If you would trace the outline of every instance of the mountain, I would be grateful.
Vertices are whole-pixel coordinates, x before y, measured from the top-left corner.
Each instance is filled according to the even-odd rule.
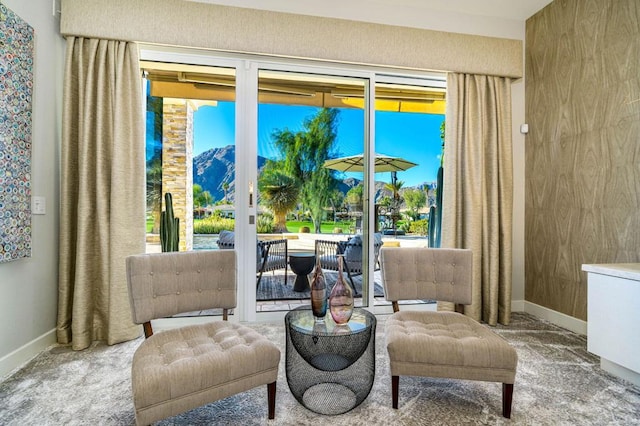
[[[223,183],[228,181],[229,185],[227,197],[228,201],[233,202],[235,191],[235,145],[231,145],[221,148],[214,148],[197,155],[193,160],[193,183],[201,186],[204,191],[209,191],[215,201],[221,201],[224,197]],[[362,182],[360,179],[352,178],[348,178],[339,182],[338,188],[344,195],[350,189],[358,185]],[[385,195],[390,195],[389,191],[384,188],[385,183],[380,181],[376,181],[375,186],[375,198],[376,200]],[[265,157],[258,156],[258,168],[261,169],[265,164],[267,160]]]
[[[206,151],[193,158],[193,183],[201,186],[204,191],[209,191],[215,201],[223,200],[225,194],[223,186],[224,182],[229,182],[227,198],[231,203],[234,199],[235,189],[235,145],[229,145],[222,148],[214,148]],[[262,168],[266,162],[266,158],[258,156],[258,167]]]

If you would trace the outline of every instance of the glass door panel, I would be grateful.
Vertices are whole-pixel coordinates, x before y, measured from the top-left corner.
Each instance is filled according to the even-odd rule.
[[[429,207],[435,204],[437,187],[436,178],[442,157],[445,104],[445,89],[442,84],[424,86],[377,81],[375,88],[376,99],[375,124],[375,141],[377,161],[376,171],[385,169],[375,174],[375,192],[374,204],[375,230],[382,236],[383,244],[398,247],[428,247],[428,235]],[[383,298],[376,298],[376,304],[386,304]],[[380,275],[377,270],[375,276]]]
[[[363,194],[366,186],[362,164],[351,173],[344,173],[343,169],[330,166],[326,162],[343,157],[359,156],[362,163],[366,149],[366,111],[365,106],[367,79],[320,74],[260,69],[258,75],[258,118],[257,122],[258,142],[258,208],[257,231],[259,240],[285,245],[287,261],[277,265],[278,254],[284,251],[278,248],[275,258],[264,258],[265,272],[257,288],[257,311],[274,310],[289,310],[298,305],[309,303],[308,273],[314,269],[298,267],[306,262],[313,265],[311,258],[321,257],[321,264],[330,287],[334,284],[337,276],[337,254],[345,251],[345,279],[352,283],[358,295],[355,305],[367,305],[368,287],[363,241],[363,218],[367,212]],[[266,271],[273,262],[273,270]]]
[[[170,193],[175,216],[179,218],[179,251],[189,250],[235,248],[235,169],[236,147],[235,136],[236,114],[236,70],[232,67],[209,66],[147,60],[142,60],[141,66],[145,80],[146,104],[147,212],[147,252],[161,252],[159,233],[160,213],[166,209],[165,194]],[[221,235],[225,235],[223,244],[218,244]]]

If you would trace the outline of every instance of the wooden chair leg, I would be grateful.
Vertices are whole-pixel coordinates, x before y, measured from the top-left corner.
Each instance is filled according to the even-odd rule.
[[[275,417],[275,412],[276,390],[276,383],[278,382],[272,382],[267,385],[268,387],[268,418],[270,419],[274,419]]]
[[[395,409],[399,408],[398,407],[398,402],[399,382],[399,376],[392,376],[392,407]]]
[[[513,384],[509,384],[503,383],[503,417],[507,418],[511,418],[511,411],[513,391]]]

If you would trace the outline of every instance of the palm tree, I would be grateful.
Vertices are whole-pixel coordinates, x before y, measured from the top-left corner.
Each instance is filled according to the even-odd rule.
[[[159,233],[160,221],[160,213],[162,209],[162,164],[160,154],[158,151],[155,156],[147,162],[146,195],[147,210],[151,212],[154,220],[152,231],[152,233]]]
[[[400,197],[399,192],[402,187],[404,183],[403,181],[398,181],[393,178],[391,183],[386,183],[384,187],[392,193],[392,197],[389,201],[389,207],[391,215],[392,225],[394,233],[396,229],[396,223],[400,218],[400,209],[402,201]]]
[[[385,183],[384,187],[391,192],[394,199],[399,199],[399,192],[402,187],[405,183],[402,181],[398,181],[396,180],[395,182],[387,183]]]
[[[295,208],[297,204],[300,191],[300,185],[294,177],[276,169],[271,168],[263,170],[258,183],[258,188],[260,192],[262,201],[265,205],[273,211],[274,217],[274,232],[287,232],[286,223],[286,214]]]
[[[230,186],[228,182],[226,181],[224,182],[223,182],[222,186],[224,193],[224,201],[227,202],[227,198],[229,186]]]

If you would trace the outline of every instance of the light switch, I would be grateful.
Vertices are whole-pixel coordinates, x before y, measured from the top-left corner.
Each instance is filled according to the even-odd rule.
[[[45,197],[41,196],[33,196],[32,199],[32,214],[35,215],[44,215],[46,212],[46,202]]]

